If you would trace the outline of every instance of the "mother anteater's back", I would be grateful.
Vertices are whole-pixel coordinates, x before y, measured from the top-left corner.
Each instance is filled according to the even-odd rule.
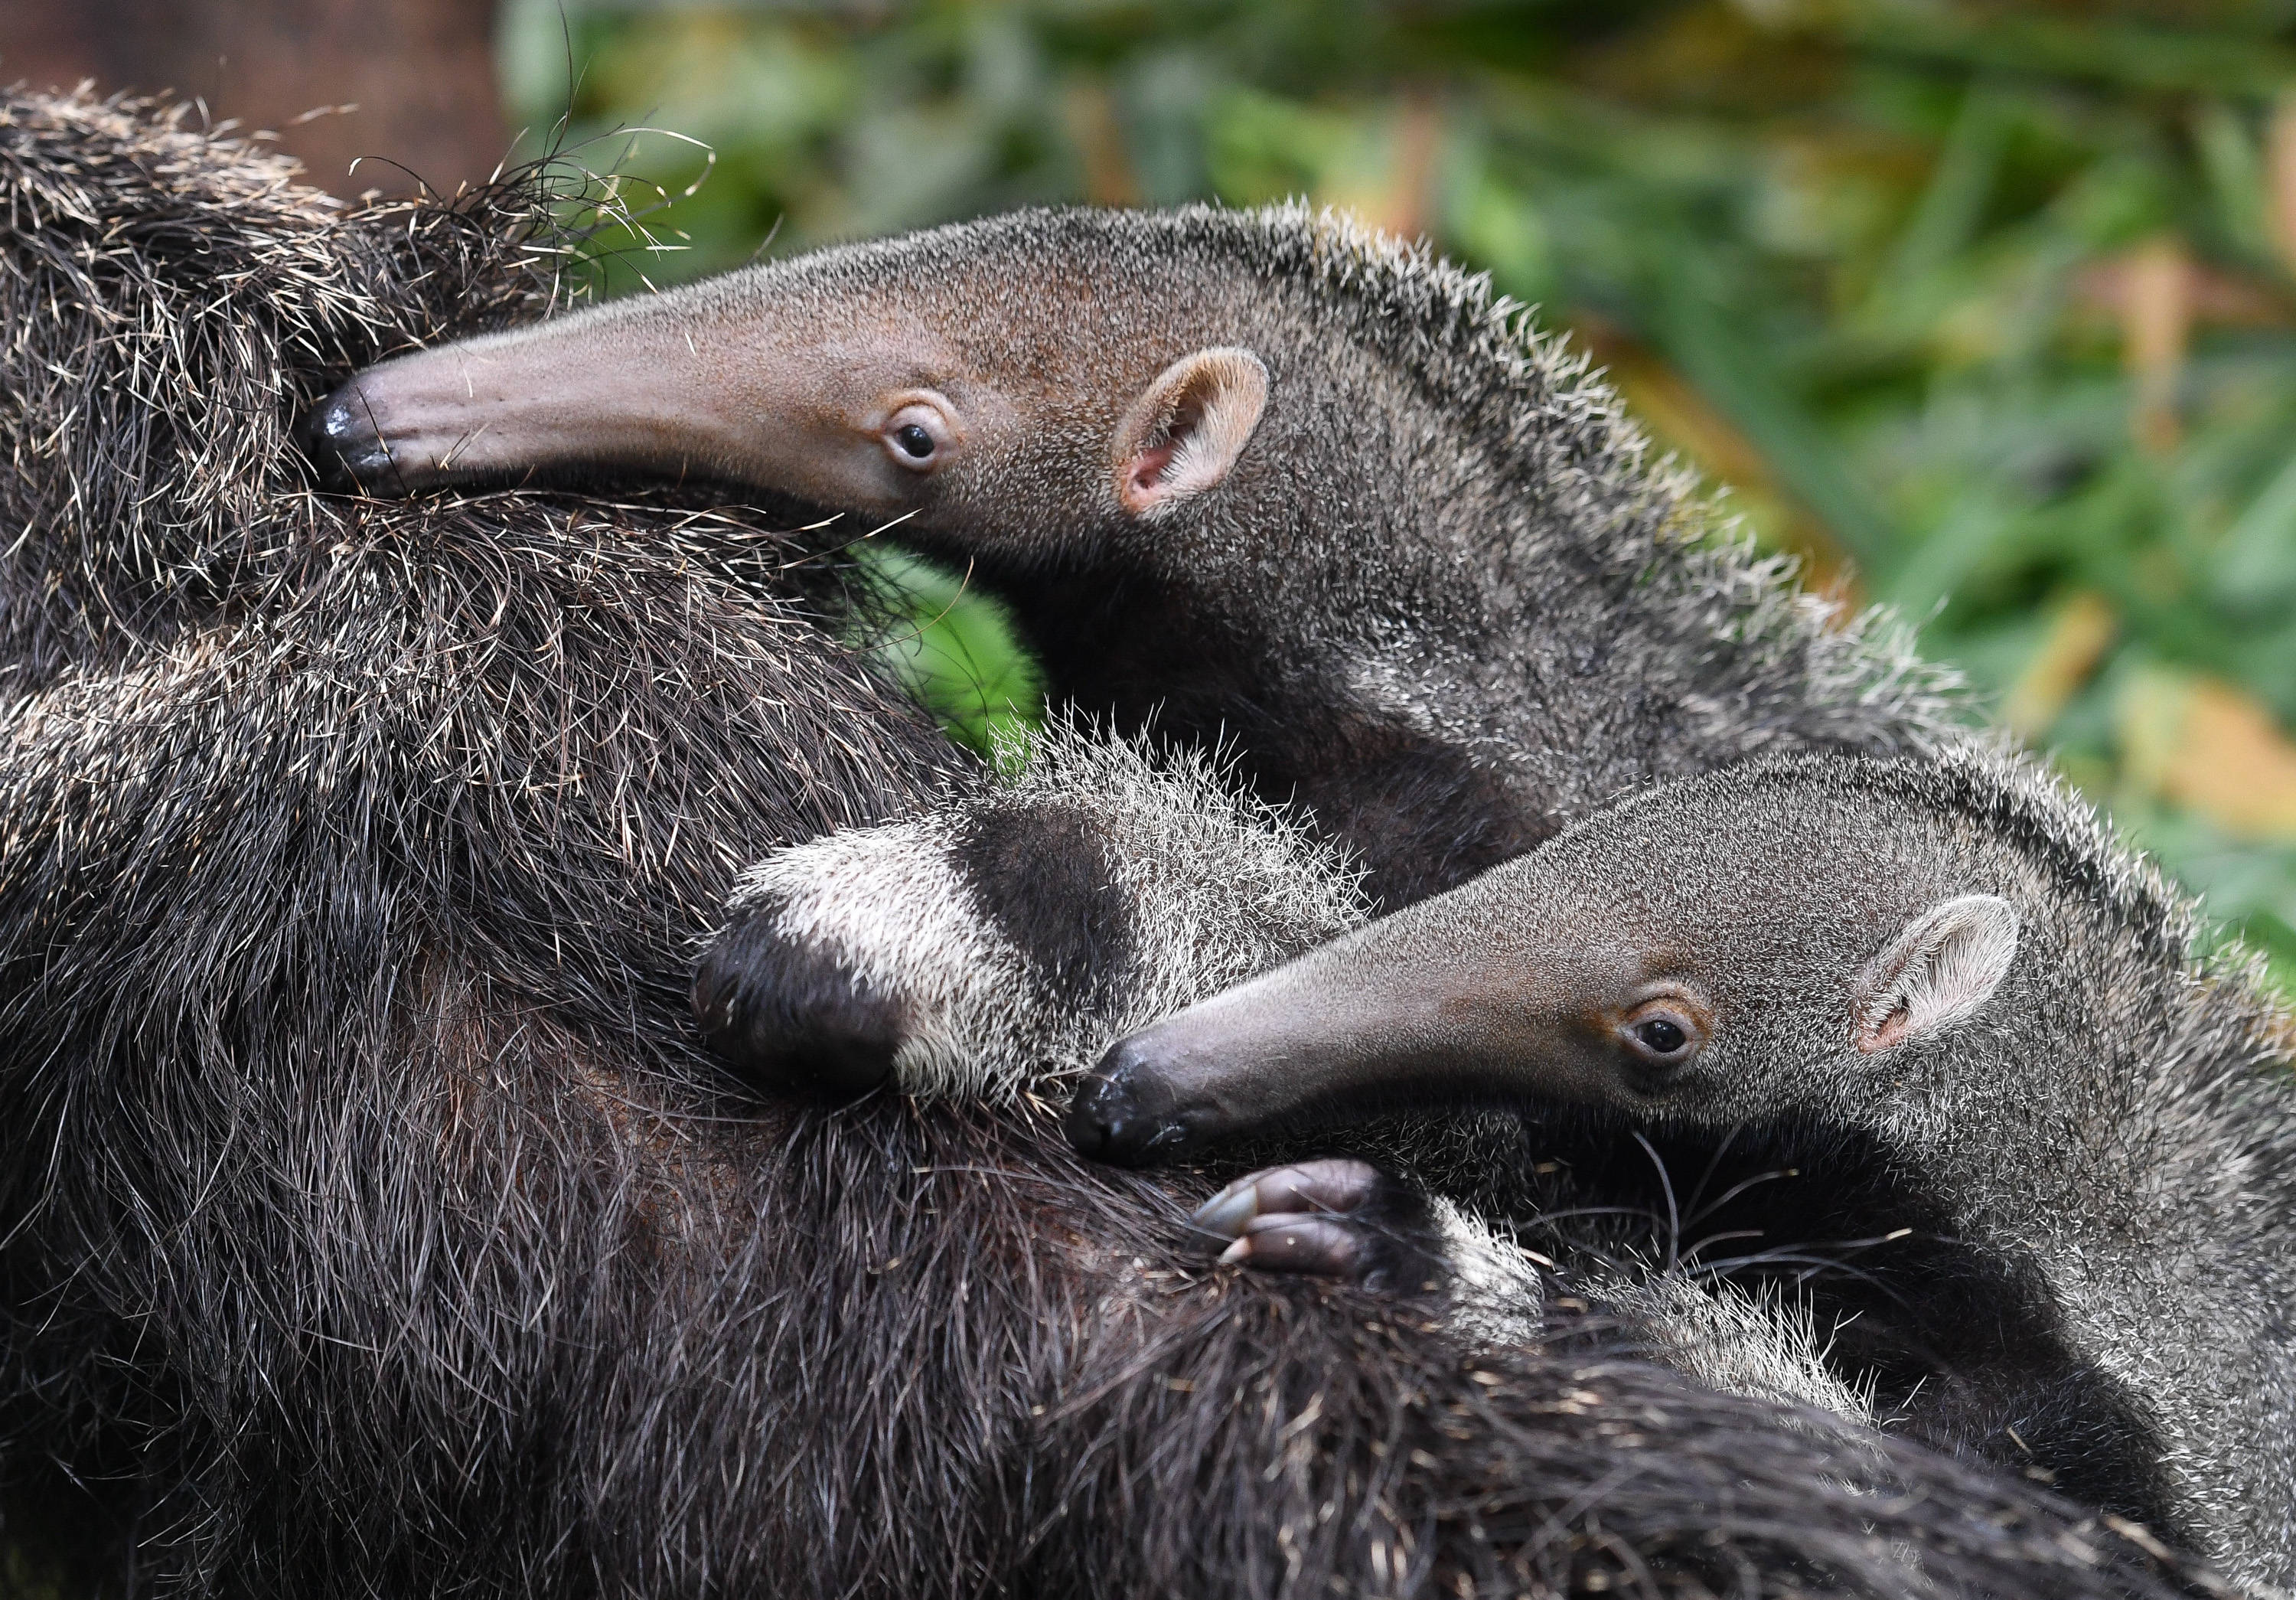
[[[736,513],[516,494],[394,505],[315,496],[283,442],[298,409],[379,355],[536,311],[549,291],[527,189],[343,214],[270,158],[143,106],[17,97],[0,109],[0,1407],[14,1536],[115,1585],[242,1594],[1464,1594],[1650,1584],[2085,1594],[2151,1582],[2117,1544],[2019,1489],[1620,1361],[1463,1355],[1439,1329],[1339,1291],[1136,1272],[1136,1257],[1178,1258],[1169,1202],[1139,1181],[1078,1167],[1041,1120],[879,1103],[837,1113],[725,1100],[684,1018],[686,962],[736,866],[779,843],[913,808],[971,769],[836,641],[840,567]]]

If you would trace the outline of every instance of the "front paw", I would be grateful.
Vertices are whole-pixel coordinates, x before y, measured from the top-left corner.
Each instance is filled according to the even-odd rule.
[[[1194,1213],[1190,1224],[1222,1262],[1265,1270],[1320,1276],[1404,1292],[1430,1292],[1441,1287],[1447,1273],[1434,1242],[1429,1210],[1415,1190],[1365,1162],[1330,1158],[1263,1169],[1234,1182]]]
[[[746,874],[736,888],[726,928],[701,957],[693,997],[703,1039],[752,1088],[851,1097],[887,1085],[913,1095],[961,1094],[998,1102],[1017,1095],[1044,1040],[1042,985],[980,905],[943,819],[841,833],[776,852]]]
[[[693,1005],[703,1040],[751,1088],[791,1090],[836,1099],[856,1098],[882,1087],[892,1077],[898,1048],[910,1031],[910,1007],[884,986],[857,972],[830,945],[794,936],[770,910],[758,909],[734,921],[701,958],[693,984]]]

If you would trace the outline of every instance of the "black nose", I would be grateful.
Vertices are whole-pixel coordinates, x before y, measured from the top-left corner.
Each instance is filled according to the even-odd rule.
[[[1087,1081],[1074,1098],[1064,1122],[1064,1132],[1072,1147],[1087,1159],[1118,1163],[1123,1159],[1119,1153],[1133,1143],[1130,1124],[1123,1111],[1121,1093],[1105,1081],[1096,1078]]]
[[[1118,1165],[1140,1166],[1182,1153],[1188,1142],[1187,1130],[1167,1095],[1158,1087],[1154,1069],[1135,1036],[1112,1046],[1077,1093],[1064,1121],[1064,1133],[1073,1148],[1088,1158]]]
[[[392,460],[356,378],[339,387],[304,418],[295,432],[298,444],[316,469],[323,488],[345,493],[366,490],[394,493]]]

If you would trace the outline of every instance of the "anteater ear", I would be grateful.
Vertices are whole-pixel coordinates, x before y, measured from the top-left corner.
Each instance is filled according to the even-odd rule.
[[[1219,347],[1196,351],[1168,366],[1132,404],[1117,427],[1112,447],[1118,499],[1134,515],[1153,516],[1225,480],[1252,433],[1264,410],[1268,390],[1267,369],[1253,353],[1241,348]]]
[[[1869,1054],[1957,1025],[1980,1009],[2005,976],[2019,944],[2020,924],[2016,911],[2005,900],[1990,895],[1968,895],[1943,901],[1920,915],[1867,968],[1856,987],[1854,1030],[1857,1048]]]

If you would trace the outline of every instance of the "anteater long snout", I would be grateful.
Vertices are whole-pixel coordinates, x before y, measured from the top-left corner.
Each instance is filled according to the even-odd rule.
[[[511,333],[464,341],[391,359],[353,376],[321,403],[302,426],[301,442],[331,488],[399,495],[451,485],[523,481],[575,471],[624,470],[658,475],[709,474],[738,455],[741,440],[732,414],[737,411],[697,343],[653,319],[585,314],[550,321]]]
[[[1478,1057],[1476,1008],[1471,1000],[1405,963],[1384,965],[1344,945],[1320,950],[1120,1040],[1105,1054],[1072,1103],[1065,1125],[1068,1138],[1082,1154],[1122,1165],[1144,1165],[1190,1154],[1225,1137],[1260,1130],[1330,1123],[1411,1097],[1447,1078],[1456,1064]]]
[[[1623,956],[1556,936],[1523,875],[1529,857],[1444,895],[1423,901],[1117,1042],[1104,1055],[1075,1097],[1065,1126],[1070,1141],[1085,1155],[1132,1166],[1175,1158],[1236,1134],[1300,1131],[1390,1109],[1543,1098],[1584,1100],[1599,1087],[1602,1050],[1588,997],[1614,983]]]

